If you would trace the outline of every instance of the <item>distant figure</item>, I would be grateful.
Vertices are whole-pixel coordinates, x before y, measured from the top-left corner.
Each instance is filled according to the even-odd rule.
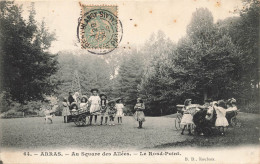
[[[215,126],[218,127],[222,135],[224,135],[224,127],[228,126],[229,125],[227,120],[225,116],[226,116],[225,102],[223,100],[219,100],[218,102],[218,106],[215,104],[214,103],[213,107],[216,111],[217,115],[217,117],[216,121]]]
[[[52,118],[55,116],[54,113],[52,113],[49,109],[45,109],[44,111],[45,117],[44,116],[45,122],[45,123],[49,123],[48,122],[49,119],[51,123],[53,123]]]
[[[88,97],[84,95],[83,95],[81,99],[81,101],[79,105],[80,110],[85,111],[87,111],[88,107]]]
[[[80,94],[77,92],[75,92],[73,96],[74,101],[79,105],[80,101]]]
[[[142,125],[145,120],[145,116],[143,110],[145,110],[145,106],[142,99],[140,98],[138,98],[137,101],[137,103],[134,108],[136,111],[134,114],[134,116],[135,120],[139,122],[139,127],[137,128],[142,128]]]
[[[93,114],[95,118],[95,125],[97,121],[97,115],[96,111],[97,113],[100,109],[100,106],[101,100],[99,96],[98,95],[98,89],[91,89],[91,92],[92,94],[89,99],[90,107],[90,114],[91,112],[90,121],[90,125],[92,124]]]
[[[184,113],[181,121],[181,125],[185,125],[184,126],[181,133],[183,136],[185,128],[188,126],[189,135],[193,134],[191,132],[191,125],[194,124],[193,121],[193,116],[190,114],[192,113],[191,106],[191,99],[186,99],[184,103]]]
[[[118,124],[122,123],[120,124],[122,124],[123,111],[124,107],[123,102],[122,104],[122,100],[120,97],[116,102],[116,103],[115,107],[117,111],[116,115],[118,119]]]
[[[69,95],[68,100],[69,104],[68,104],[71,110],[71,104],[76,101],[74,99],[72,93],[73,92],[69,92]]]
[[[109,125],[115,125],[114,120],[116,114],[115,103],[116,102],[113,101],[109,102],[108,114],[109,116]]]
[[[237,108],[236,103],[236,99],[232,98],[228,100],[227,104],[226,117],[228,121],[229,124],[231,124],[231,120],[233,116],[234,117],[235,116],[238,109]]]
[[[68,121],[68,116],[70,115],[69,104],[66,98],[63,98],[63,104],[62,102],[63,106],[63,109],[62,114],[64,117],[64,123],[67,123]]]
[[[100,124],[101,126],[103,122],[103,118],[105,118],[105,125],[107,125],[108,117],[108,103],[107,96],[104,94],[100,94],[101,102],[101,122]]]

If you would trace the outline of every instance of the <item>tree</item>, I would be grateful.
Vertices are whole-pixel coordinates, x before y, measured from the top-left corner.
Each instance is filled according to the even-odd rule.
[[[225,22],[219,22],[220,26],[223,30],[227,31],[231,38],[233,43],[237,46],[239,52],[239,57],[237,63],[238,73],[237,82],[240,84],[239,91],[237,94],[240,98],[247,99],[249,96],[252,99],[257,99],[258,101],[259,95],[259,36],[260,6],[260,2],[256,0],[245,0],[244,3],[243,9],[239,11],[240,13],[240,17],[231,20],[226,18]]]
[[[119,68],[117,77],[116,78],[117,82],[115,84],[115,88],[117,88],[113,91],[116,92],[116,95],[121,97],[124,99],[125,103],[129,104],[134,105],[138,96],[138,92],[137,87],[141,80],[142,70],[143,72],[143,62],[140,55],[136,50],[132,50],[123,60],[123,61]]]
[[[23,103],[28,100],[35,100],[42,99],[44,94],[50,94],[55,86],[50,81],[50,76],[57,71],[57,64],[56,55],[52,55],[47,51],[54,39],[54,34],[49,33],[43,21],[40,27],[38,27],[34,17],[35,13],[34,5],[32,2],[29,17],[29,21],[27,21],[21,16],[22,10],[22,6],[17,6],[14,2],[8,1],[1,1],[1,9],[0,20],[1,24],[0,29],[0,48],[2,56],[1,59],[2,70],[1,75],[2,73],[1,89],[11,93],[13,99]]]
[[[57,73],[52,76],[52,80],[59,84],[56,90],[55,88],[55,93],[60,96],[64,97],[68,97],[68,92],[72,91],[73,92],[77,92],[72,87],[72,83],[74,76],[74,72],[77,71],[78,73],[81,90],[82,94],[90,96],[90,90],[93,88],[99,88],[101,93],[110,94],[112,86],[110,78],[111,78],[111,70],[109,69],[109,65],[105,60],[105,59],[99,56],[83,53],[85,52],[80,50],[78,51],[63,51],[58,53],[59,69]]]

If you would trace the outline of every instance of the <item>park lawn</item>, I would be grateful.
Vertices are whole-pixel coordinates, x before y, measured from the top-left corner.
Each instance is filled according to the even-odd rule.
[[[258,114],[244,113],[240,112],[237,117],[240,121],[242,123],[241,127],[230,127],[226,129],[226,135],[224,136],[217,135],[211,136],[194,136],[193,138],[185,140],[184,142],[167,143],[167,144],[158,145],[154,147],[159,149],[163,148],[178,147],[225,147],[231,147],[245,145],[255,145],[260,144],[260,115]],[[176,117],[174,116],[176,115],[169,115],[165,117],[172,118]]]
[[[7,119],[0,119],[1,128],[2,132],[1,145],[4,148],[31,149],[48,148],[48,149],[65,148],[102,149],[109,149],[113,148],[117,149],[140,149],[146,147],[152,147],[171,142],[184,141],[188,138],[193,138],[190,136],[181,136],[179,131],[174,131],[174,119],[159,117],[146,117],[146,122],[144,122],[144,129],[137,129],[138,124],[132,117],[128,116],[123,118],[123,125],[107,126],[97,126],[76,127],[74,123],[63,123],[63,117],[53,117],[53,124],[44,124],[44,117]],[[101,121],[99,117],[97,121]]]
[[[123,124],[114,126],[96,126],[76,127],[74,123],[63,123],[63,117],[54,117],[53,120],[54,120],[53,124],[45,124],[42,117],[8,119],[0,119],[1,131],[1,145],[2,149],[44,149],[71,148],[94,149],[104,149],[108,150],[115,149],[160,149],[176,147],[213,147],[247,145],[259,144],[259,115],[255,114],[239,113],[238,117],[242,123],[242,127],[228,128],[226,136],[213,136],[209,137],[201,136],[196,136],[180,135],[180,130],[175,130],[174,122],[174,115],[170,115],[165,117],[146,117],[146,121],[143,129],[137,129],[137,122],[131,117],[123,117]]]

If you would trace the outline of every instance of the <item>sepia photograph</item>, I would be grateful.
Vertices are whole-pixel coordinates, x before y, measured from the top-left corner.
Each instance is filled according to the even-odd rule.
[[[260,67],[259,62],[260,48],[260,0],[137,0],[133,1],[103,0],[84,0],[80,1],[70,0],[0,0],[0,164],[103,163],[226,163],[245,163],[256,164],[260,163]]]

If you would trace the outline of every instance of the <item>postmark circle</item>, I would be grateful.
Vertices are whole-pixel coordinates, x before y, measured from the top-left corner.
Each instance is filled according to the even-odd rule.
[[[77,32],[78,37],[79,41],[81,44],[81,48],[87,49],[90,52],[96,54],[104,54],[112,51],[117,47],[120,40],[121,42],[123,30],[122,28],[122,24],[114,14],[109,11],[102,9],[95,9],[85,13],[79,21]],[[120,26],[117,25],[119,24]],[[79,35],[80,32],[80,37]]]

